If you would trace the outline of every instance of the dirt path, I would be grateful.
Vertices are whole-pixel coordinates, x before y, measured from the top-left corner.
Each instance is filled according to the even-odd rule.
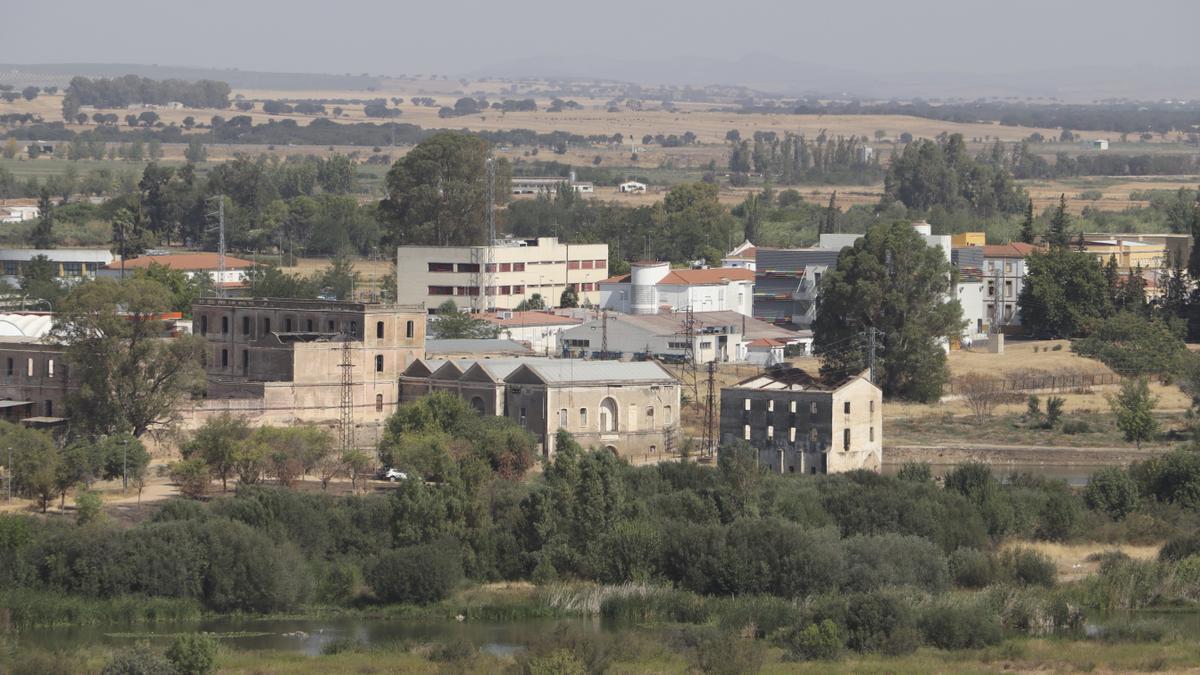
[[[1077,447],[954,443],[948,444],[896,445],[883,447],[884,463],[897,464],[913,461],[935,464],[953,464],[974,461],[988,463],[1007,463],[1058,466],[1126,466],[1135,461],[1143,461],[1165,453],[1164,448],[1097,447]]]

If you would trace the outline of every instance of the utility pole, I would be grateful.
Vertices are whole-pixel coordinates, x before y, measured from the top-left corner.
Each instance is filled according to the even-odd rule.
[[[702,452],[711,457],[714,453],[717,439],[716,426],[717,419],[716,412],[715,377],[716,360],[707,363],[707,387],[703,435],[703,445]]]
[[[606,309],[601,308],[601,322],[602,332],[601,347],[602,359],[608,359],[608,330],[607,325],[608,321]]]
[[[128,484],[127,475],[127,461],[128,439],[122,439],[122,445],[123,449],[122,456],[123,465],[122,470],[122,474],[123,494],[127,489]]]
[[[868,364],[870,380],[872,384],[876,384],[876,329],[872,326],[868,328]]]

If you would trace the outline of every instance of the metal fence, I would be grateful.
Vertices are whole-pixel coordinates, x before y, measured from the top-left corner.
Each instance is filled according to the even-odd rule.
[[[1057,374],[1033,375],[1002,379],[996,378],[996,386],[999,391],[1014,392],[1043,391],[1053,393],[1068,392],[1098,386],[1120,384],[1122,377],[1115,373],[1075,373],[1073,374]],[[962,393],[956,390],[956,383],[952,380],[948,385],[946,393],[950,395]]]

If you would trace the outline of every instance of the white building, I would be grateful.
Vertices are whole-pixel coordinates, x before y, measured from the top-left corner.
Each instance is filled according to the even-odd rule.
[[[952,239],[951,235],[933,235],[931,225],[924,221],[912,222],[912,226],[921,237],[927,246],[932,247],[940,246],[947,262],[951,262]],[[820,234],[818,248],[835,250],[840,251],[843,247],[852,246],[858,239],[862,238],[863,234]]]
[[[985,286],[980,275],[969,276],[960,271],[960,277],[956,287],[956,295],[962,308],[962,317],[966,324],[962,332],[962,343],[964,347],[969,345],[969,341],[985,339],[991,322],[986,312],[985,291]]]
[[[12,224],[29,221],[38,218],[39,214],[39,210],[37,206],[23,205],[0,207],[0,223],[8,224]]]
[[[119,277],[122,273],[122,266],[127,275],[132,276],[136,270],[149,269],[151,265],[158,265],[169,269],[182,271],[190,278],[200,275],[208,275],[215,287],[233,290],[244,288],[246,284],[246,275],[254,264],[252,261],[225,255],[224,271],[222,273],[218,254],[209,252],[189,253],[163,254],[159,255],[149,254],[125,260],[123,266],[120,260],[111,262],[100,272],[100,276]]]
[[[401,246],[397,253],[397,302],[403,304],[423,304],[432,311],[448,300],[453,300],[460,309],[514,309],[523,301],[538,293],[547,306],[558,305],[563,291],[568,285],[576,290],[581,305],[599,303],[599,284],[607,277],[608,244],[568,244],[550,236],[530,240],[507,239],[497,241],[491,250],[492,267],[488,267],[488,246]]]
[[[681,312],[646,315],[635,315],[611,313],[562,332],[559,338],[564,352],[583,356],[650,356],[669,361],[685,360],[690,352],[694,363],[721,362],[750,362],[750,343],[761,338],[771,338],[782,341],[785,345],[811,342],[811,336],[789,330],[731,311],[693,312],[690,337],[685,313]]]
[[[623,314],[656,314],[663,310],[680,311],[690,308],[695,312],[732,311],[748,316],[752,316],[754,276],[753,270],[730,268],[691,269],[671,269],[668,262],[641,262],[631,264],[631,274],[613,277],[600,282],[600,306]]]
[[[589,194],[594,192],[594,186],[592,182],[581,182],[576,179],[573,171],[568,178],[559,177],[529,177],[515,176],[511,178],[510,183],[511,193],[515,195],[522,195],[551,194],[557,191],[560,185],[569,185],[576,193]]]
[[[619,185],[619,191],[622,193],[644,193],[648,190],[648,186],[644,183],[633,181],[627,181]]]
[[[1092,141],[1092,148],[1096,150],[1109,150],[1109,141],[1106,139],[1097,139]]]
[[[542,311],[523,311],[500,310],[484,314],[479,317],[497,327],[499,338],[511,340],[525,345],[537,354],[555,354],[559,352],[559,336],[563,331],[583,323],[583,319]]]
[[[752,271],[756,270],[756,260],[757,248],[749,240],[745,240],[722,258],[722,267],[726,268],[747,269]]]
[[[44,257],[53,264],[58,278],[68,281],[95,277],[98,271],[113,260],[113,254],[106,249],[83,249],[60,248],[56,249],[0,249],[0,264],[1,278],[12,285],[17,285],[26,265],[35,257]]]

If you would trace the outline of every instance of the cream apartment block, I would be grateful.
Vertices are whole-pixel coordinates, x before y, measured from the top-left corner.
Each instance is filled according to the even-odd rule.
[[[552,236],[534,239],[499,239],[488,253],[488,246],[401,246],[397,255],[397,302],[403,304],[422,304],[431,311],[450,299],[460,308],[478,311],[515,309],[520,303],[539,293],[548,306],[556,306],[565,288],[570,285],[578,292],[580,304],[599,304],[599,283],[608,277],[608,244],[569,244]]]

